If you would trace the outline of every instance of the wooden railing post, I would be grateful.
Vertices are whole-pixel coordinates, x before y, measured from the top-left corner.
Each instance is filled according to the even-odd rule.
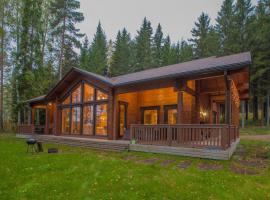
[[[167,141],[169,146],[173,145],[172,144],[172,132],[170,124],[167,128]]]

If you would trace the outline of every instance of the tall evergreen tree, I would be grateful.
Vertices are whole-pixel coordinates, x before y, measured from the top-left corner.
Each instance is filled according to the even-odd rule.
[[[219,12],[216,20],[217,22],[216,28],[219,36],[220,48],[220,54],[225,55],[234,53],[237,51],[234,40],[235,40],[236,23],[235,22],[235,10],[234,1],[232,0],[224,0],[224,1]]]
[[[193,52],[192,45],[188,44],[185,40],[182,40],[180,43],[180,51],[179,56],[180,62],[184,62],[187,61],[192,60],[193,56]]]
[[[247,45],[249,44],[248,40],[249,36],[249,32],[248,32],[250,24],[251,24],[251,20],[253,13],[254,8],[251,3],[251,0],[237,0],[236,3],[235,8],[235,12],[236,34],[235,42],[237,50],[237,52],[243,52],[248,50],[248,46]]]
[[[107,66],[107,45],[106,36],[103,30],[100,22],[99,21],[96,32],[94,36],[93,42],[91,43],[90,50],[90,56],[89,54],[90,60],[90,71],[96,73],[103,75],[104,75],[107,69],[106,64]]]
[[[164,41],[163,35],[162,28],[160,24],[158,24],[153,40],[153,53],[154,61],[154,65],[157,67],[162,65],[162,53],[163,39]]]
[[[162,56],[161,54],[162,60],[162,66],[164,66],[168,65],[172,63],[171,46],[171,41],[169,36],[167,36],[164,40],[164,44],[162,48]]]
[[[59,55],[58,65],[59,73],[59,79],[61,79],[64,73],[68,71],[72,66],[76,66],[77,59],[77,55],[73,48],[80,48],[80,43],[79,38],[83,37],[83,34],[79,33],[79,29],[75,28],[75,24],[80,22],[84,20],[84,17],[82,13],[77,11],[80,7],[80,2],[76,0],[53,0],[51,7],[51,13],[54,17],[51,24],[52,30],[52,35],[56,39],[53,41],[57,42],[56,46],[56,51]]]
[[[217,43],[218,44],[217,38],[218,39],[213,27],[210,24],[210,20],[209,15],[203,12],[199,17],[197,22],[195,22],[195,26],[191,31],[193,38],[189,40],[191,41],[194,47],[195,53],[196,56],[201,57],[205,57],[213,55],[215,55],[218,49]]]
[[[124,28],[121,33],[120,30],[117,35],[116,41],[114,47],[115,50],[114,51],[112,57],[111,70],[112,76],[124,74],[129,72],[130,70],[131,64],[130,60],[131,52],[131,48],[130,44],[131,42],[130,35],[125,28]]]
[[[152,33],[153,31],[151,26],[151,22],[144,18],[144,19],[139,31],[138,30],[138,34],[135,39],[136,47],[136,62],[135,71],[138,71],[153,67],[153,62],[152,43]]]
[[[89,51],[89,41],[87,35],[84,39],[82,47],[80,49],[80,54],[79,63],[80,63],[79,67],[85,70],[90,70],[90,66]]]

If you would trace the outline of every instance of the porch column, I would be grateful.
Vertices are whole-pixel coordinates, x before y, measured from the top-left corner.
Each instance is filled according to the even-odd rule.
[[[226,124],[231,124],[231,81],[227,73],[227,70],[224,74],[225,84],[225,120]]]
[[[112,138],[113,140],[117,139],[118,131],[118,113],[119,109],[118,102],[118,95],[114,93],[113,94],[113,109],[112,107],[113,111],[113,121],[110,123],[113,123],[113,127]]]
[[[177,114],[178,112],[177,117],[177,124],[182,124],[183,122],[183,91],[177,91],[178,95],[177,98],[178,96],[177,103]]]
[[[108,97],[108,108],[107,112],[108,116],[108,126],[107,124],[108,130],[107,130],[108,132],[108,139],[113,139],[114,131],[114,101],[113,92],[111,92]]]
[[[195,123],[199,124],[200,122],[200,80],[196,80],[195,83],[195,87],[196,91],[194,92],[196,92],[195,97]]]
[[[30,107],[28,107],[28,125],[31,125],[32,119],[31,120],[32,114],[32,108]]]
[[[48,109],[48,104],[46,104],[45,118],[45,128],[44,133],[47,134],[48,134],[49,130],[48,131],[49,127],[48,128],[49,124],[48,120],[49,122],[48,117],[49,114]]]

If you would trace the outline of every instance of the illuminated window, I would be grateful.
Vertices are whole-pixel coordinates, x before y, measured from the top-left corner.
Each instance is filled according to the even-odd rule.
[[[70,108],[66,108],[62,109],[62,134],[69,134],[70,130]]]
[[[80,126],[81,128],[80,124],[81,120],[80,121],[81,112],[81,108],[79,107],[72,107],[72,117],[71,130],[71,134],[80,134]]]
[[[177,124],[177,105],[170,105],[168,106],[164,106],[164,117],[165,123],[170,124]]]
[[[84,100],[85,102],[89,101],[93,101],[94,99],[94,88],[87,84],[85,84],[84,87]]]
[[[159,107],[149,107],[147,108],[142,108],[142,123],[145,124],[154,125],[159,123]]]
[[[94,114],[93,110],[93,106],[84,106],[83,111],[83,134],[86,135],[93,135],[93,129],[94,125],[93,114]]]
[[[107,135],[107,104],[101,104],[96,106],[96,127],[95,134],[98,135]]]
[[[108,99],[108,95],[98,90],[97,91],[97,100],[104,100]]]
[[[79,85],[72,93],[72,103],[80,103],[81,101],[81,85]]]
[[[70,96],[66,97],[66,98],[62,103],[62,104],[66,104],[64,105],[69,104],[70,104]]]

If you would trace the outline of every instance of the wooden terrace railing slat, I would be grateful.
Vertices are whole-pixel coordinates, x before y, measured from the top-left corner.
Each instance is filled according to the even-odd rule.
[[[180,124],[172,125],[164,124],[154,125],[150,125],[133,124],[131,127],[131,140],[134,139],[137,144],[157,145],[174,146],[202,147],[211,147],[225,149],[230,147],[231,143],[235,141],[239,136],[239,132],[238,127],[231,125],[204,124]]]

